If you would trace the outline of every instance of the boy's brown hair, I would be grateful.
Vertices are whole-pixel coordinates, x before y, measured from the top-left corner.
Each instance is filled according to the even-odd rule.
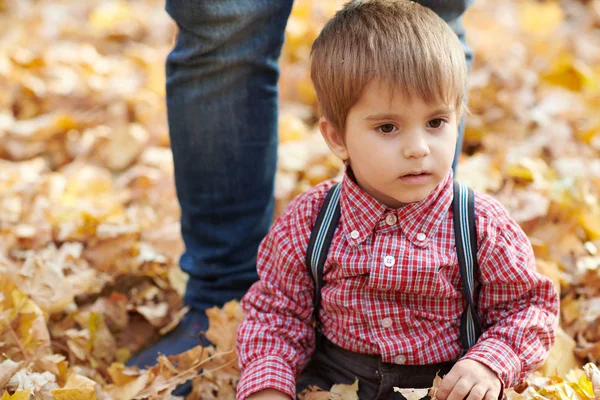
[[[455,107],[458,116],[464,109],[463,103],[467,88],[467,68],[463,49],[458,37],[440,17],[431,10],[409,0],[353,0],[345,5],[325,26],[313,44],[311,55],[311,78],[314,84],[323,116],[339,130],[343,132],[349,110],[359,99],[364,88],[371,80],[376,79],[388,84],[395,90],[400,89],[406,97],[419,96],[427,103],[439,102]]]

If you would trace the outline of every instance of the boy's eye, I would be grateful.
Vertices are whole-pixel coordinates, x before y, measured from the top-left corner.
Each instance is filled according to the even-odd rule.
[[[394,125],[392,124],[384,124],[378,127],[379,131],[385,134],[389,134],[393,132],[396,129]]]
[[[428,126],[431,128],[436,129],[441,127],[446,121],[440,118],[436,118],[436,119],[431,120],[428,122]]]

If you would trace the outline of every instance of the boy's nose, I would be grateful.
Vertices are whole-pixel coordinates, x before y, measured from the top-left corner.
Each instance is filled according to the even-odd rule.
[[[427,142],[423,134],[417,133],[410,136],[403,147],[404,158],[422,158],[427,156],[431,153]]]

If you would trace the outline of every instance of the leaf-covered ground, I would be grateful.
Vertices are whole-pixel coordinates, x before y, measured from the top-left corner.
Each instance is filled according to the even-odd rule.
[[[160,357],[155,367],[143,371],[123,367],[127,358],[175,326],[186,310],[180,307],[186,278],[176,265],[182,249],[164,102],[164,60],[173,42],[176,28],[163,10],[163,0],[61,0],[0,0],[0,392],[4,399],[169,399],[176,384],[194,376],[194,391],[188,399],[232,399],[239,374],[233,348],[235,328],[243,316],[236,302],[210,311],[211,327],[206,337],[217,347],[198,347],[177,357]],[[458,170],[459,180],[498,197],[527,232],[535,249],[539,270],[552,278],[561,291],[561,330],[547,363],[521,387],[507,393],[511,398],[600,399],[600,373],[595,365],[600,357],[600,157],[600,0],[535,1],[531,0],[478,0],[465,17],[469,41],[477,53],[470,78],[469,116],[463,157]],[[316,129],[315,95],[308,77],[308,52],[324,21],[341,5],[341,1],[297,0],[288,25],[282,59],[279,161],[276,190],[278,213],[292,197],[319,181],[339,175],[342,166],[328,151]],[[308,393],[306,398],[352,399],[352,389],[337,387],[331,393]]]

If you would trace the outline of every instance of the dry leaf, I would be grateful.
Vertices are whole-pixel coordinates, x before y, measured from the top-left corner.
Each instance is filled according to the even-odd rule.
[[[300,400],[358,400],[358,378],[352,385],[344,384],[334,384],[328,392],[315,386],[311,386],[303,391],[299,396]]]
[[[11,395],[7,392],[4,392],[0,400],[28,400],[32,397],[29,391],[16,391],[15,393]]]
[[[114,398],[118,398],[124,400],[128,400],[132,399],[142,391],[148,384],[150,377],[149,371],[140,371],[135,368],[126,368],[123,364],[115,363],[107,370],[114,383],[114,384],[106,386],[104,390]]]
[[[4,360],[0,365],[0,387],[4,387],[10,379],[20,368],[22,364],[9,360]]]
[[[96,400],[95,388],[96,382],[80,375],[73,374],[68,378],[64,388],[51,390],[55,400]]]
[[[429,389],[403,389],[395,387],[394,388],[394,392],[398,392],[402,394],[407,400],[420,400],[424,397],[428,395]]]
[[[357,378],[352,385],[342,384],[334,384],[330,390],[332,394],[338,395],[341,400],[358,400],[358,387],[359,383]]]
[[[595,399],[600,399],[600,371],[596,365],[588,363],[583,368],[586,374],[587,379],[592,382],[593,391]]]
[[[195,376],[192,399],[233,398],[239,374],[234,352],[235,330],[243,315],[237,303],[212,312],[208,337],[218,348],[199,348],[165,359],[149,370],[136,372],[109,366],[173,328],[183,314],[180,298],[185,289],[186,277],[177,266],[183,248],[166,115],[164,61],[173,44],[177,28],[158,1],[64,1],[38,0],[33,8],[18,0],[0,0],[0,222],[0,350],[4,357],[0,380],[10,379],[13,385],[2,399],[26,395],[25,390],[14,392],[21,383],[34,391],[35,398],[52,399],[51,391],[76,373],[97,380],[99,398],[126,398],[143,395],[167,399],[176,383]],[[597,299],[600,295],[600,203],[600,139],[599,102],[600,50],[596,32],[600,22],[600,1],[562,1],[508,0],[476,2],[464,18],[470,43],[476,54],[470,77],[469,110],[465,144],[456,178],[500,199],[522,226],[534,245],[538,270],[560,285],[562,329],[542,371],[550,376],[531,375],[519,392],[507,390],[508,399],[589,400],[597,395],[593,368],[567,370],[581,362],[600,362],[600,314]],[[339,177],[345,166],[330,153],[318,130],[318,110],[309,72],[309,49],[324,23],[344,1],[295,0],[280,61],[279,161],[276,182],[276,216],[298,194],[326,179]],[[91,392],[75,387],[68,394],[84,398]],[[330,399],[333,394],[321,390],[312,394]]]
[[[549,356],[539,370],[543,375],[550,376],[563,376],[572,369],[581,368],[581,363],[576,358],[574,354],[576,343],[571,337],[567,335],[565,331],[559,327],[557,331],[556,341],[554,345],[550,350]]]
[[[50,395],[52,390],[58,387],[55,381],[55,376],[48,372],[39,373],[26,371],[24,368],[15,373],[6,385],[5,388],[11,391],[28,391],[33,394],[36,398],[51,399]]]
[[[229,301],[220,309],[216,307],[206,310],[209,321],[209,328],[206,334],[208,340],[215,345],[218,351],[229,351],[235,348],[235,333],[239,324],[243,319],[243,312],[238,301]]]

